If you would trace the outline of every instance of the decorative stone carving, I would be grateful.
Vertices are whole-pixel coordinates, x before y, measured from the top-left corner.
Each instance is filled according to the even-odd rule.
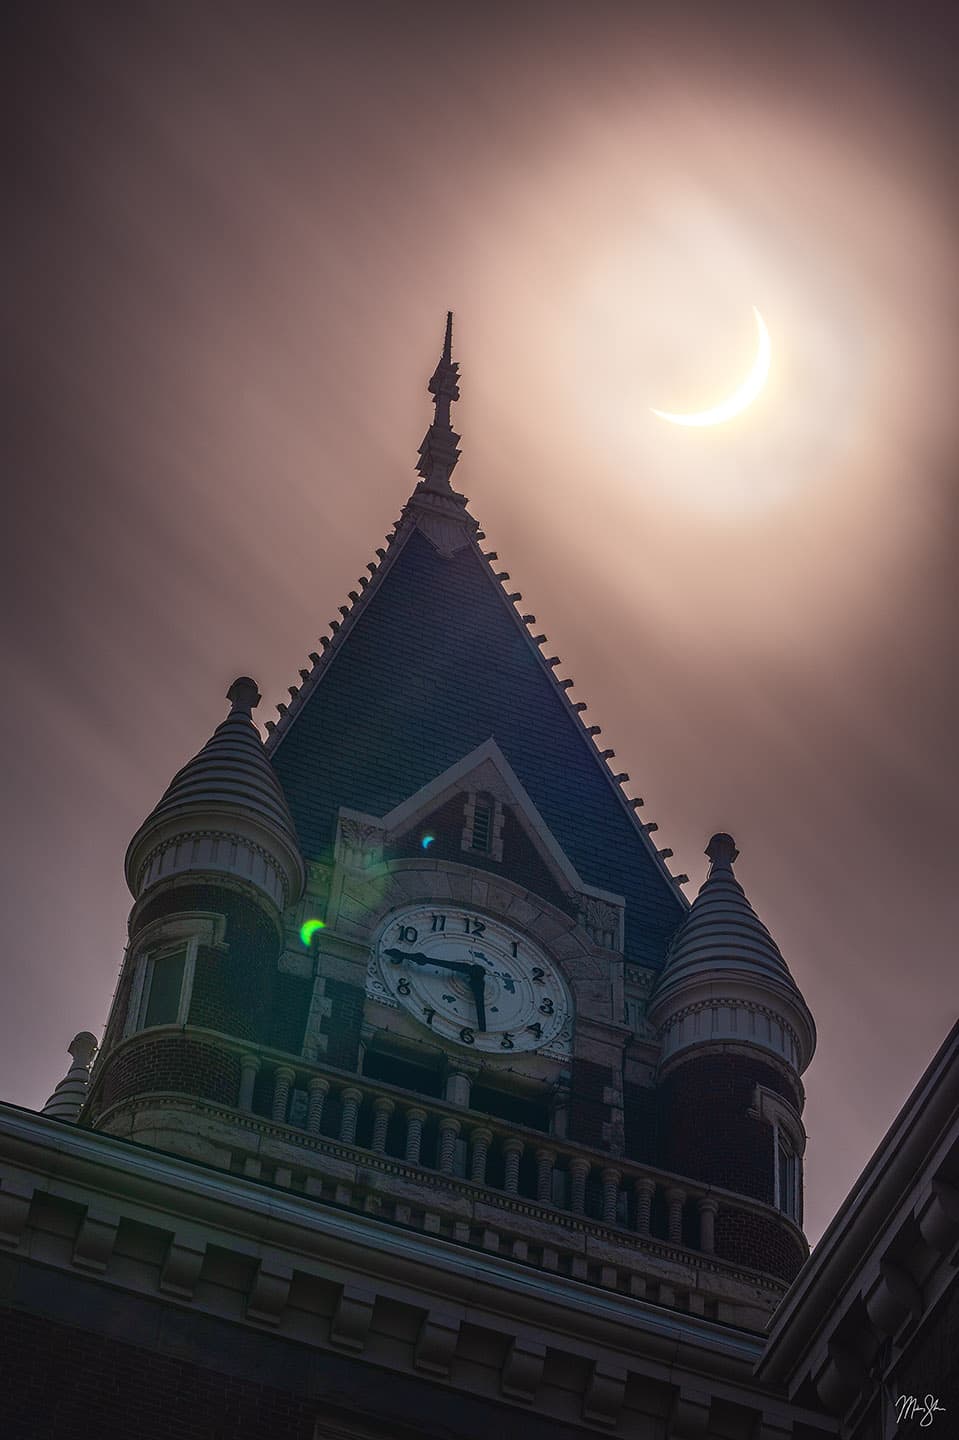
[[[617,1366],[596,1362],[583,1400],[583,1418],[609,1426],[615,1426],[619,1419],[625,1394],[626,1370]]]
[[[288,1300],[293,1272],[291,1266],[278,1266],[272,1261],[268,1269],[261,1263],[248,1300],[247,1311],[248,1318],[275,1325],[279,1323]]]
[[[534,1401],[542,1378],[546,1352],[545,1345],[528,1339],[516,1337],[512,1342],[501,1372],[501,1387],[503,1394],[510,1398],[530,1402]]]
[[[577,921],[587,932],[594,943],[602,948],[621,951],[623,943],[623,909],[599,897],[573,893],[570,897],[574,907]]]
[[[373,1291],[349,1284],[344,1286],[331,1324],[330,1341],[337,1346],[358,1353],[364,1349],[374,1309],[375,1295]]]
[[[73,1263],[81,1268],[100,1273],[106,1270],[113,1250],[119,1223],[119,1215],[112,1212],[98,1213],[88,1209],[78,1233],[73,1252]]]
[[[346,868],[354,870],[365,870],[382,861],[384,833],[382,827],[374,822],[341,814],[339,818],[336,849],[337,862]]]

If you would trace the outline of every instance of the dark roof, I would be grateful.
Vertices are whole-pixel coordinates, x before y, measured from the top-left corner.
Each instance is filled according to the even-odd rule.
[[[626,959],[660,969],[669,939],[687,913],[685,903],[609,774],[593,742],[510,605],[474,539],[444,559],[421,531],[406,521],[380,576],[361,599],[347,631],[340,635],[267,748],[294,818],[304,856],[318,861],[331,853],[338,806],[382,815],[493,736],[584,882],[626,896]]]

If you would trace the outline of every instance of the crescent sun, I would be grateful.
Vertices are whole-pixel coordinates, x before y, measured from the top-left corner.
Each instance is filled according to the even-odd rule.
[[[769,373],[771,361],[771,347],[769,333],[759,310],[754,305],[753,310],[756,321],[758,337],[758,347],[753,367],[744,382],[725,400],[705,411],[692,413],[670,413],[655,409],[651,412],[670,423],[686,426],[703,427],[716,425],[732,418],[747,408],[763,389]]]

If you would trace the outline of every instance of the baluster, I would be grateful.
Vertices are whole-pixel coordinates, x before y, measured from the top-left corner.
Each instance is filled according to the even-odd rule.
[[[613,1225],[616,1221],[617,1202],[621,1177],[621,1171],[613,1167],[605,1167],[602,1172],[602,1218],[605,1223]]]
[[[380,1096],[374,1099],[374,1117],[371,1148],[374,1152],[381,1154],[385,1153],[389,1121],[395,1109],[395,1103],[390,1097]]]
[[[520,1161],[524,1148],[524,1142],[517,1137],[509,1137],[503,1142],[504,1162],[504,1188],[507,1193],[516,1194],[518,1190]]]
[[[471,1134],[472,1149],[470,1178],[474,1182],[480,1184],[486,1184],[486,1171],[489,1148],[493,1138],[491,1129],[480,1127],[473,1130]]]
[[[537,1173],[536,1186],[536,1197],[538,1202],[548,1204],[552,1202],[552,1188],[555,1160],[555,1152],[548,1148],[539,1148],[536,1152]]]
[[[649,1235],[651,1230],[651,1219],[653,1199],[656,1191],[656,1183],[651,1177],[638,1177],[634,1184],[637,1205],[636,1228],[640,1234]]]
[[[686,1198],[685,1191],[678,1187],[670,1187],[666,1192],[666,1197],[668,1208],[668,1238],[671,1244],[682,1244],[682,1224],[683,1206]]]
[[[591,1166],[589,1161],[584,1158],[576,1157],[569,1161],[569,1170],[571,1179],[570,1190],[570,1209],[575,1214],[583,1214],[585,1210],[586,1186]]]
[[[445,1116],[440,1119],[439,1126],[438,1161],[437,1168],[444,1173],[452,1173],[455,1151],[455,1144],[461,1128],[461,1122],[453,1117]]]
[[[419,1107],[413,1107],[406,1112],[407,1126],[405,1156],[407,1162],[419,1165],[423,1130],[427,1117],[427,1112]]]
[[[342,1106],[339,1138],[341,1142],[350,1145],[354,1144],[360,1105],[363,1098],[362,1091],[355,1087],[348,1087],[342,1092],[341,1099]]]
[[[710,1197],[704,1197],[699,1200],[698,1205],[700,1224],[700,1249],[706,1253],[713,1253],[715,1248],[715,1239],[714,1222],[719,1206],[717,1199]]]
[[[291,1067],[282,1065],[276,1068],[274,1079],[274,1089],[272,1107],[272,1117],[274,1121],[285,1122],[289,1098],[290,1087],[295,1078],[295,1072]]]
[[[330,1089],[330,1082],[324,1077],[312,1077],[309,1081],[309,1097],[307,1121],[307,1132],[316,1136],[320,1133],[324,1104]]]
[[[238,1108],[245,1111],[252,1111],[253,1105],[254,1090],[256,1077],[261,1067],[260,1058],[254,1055],[244,1055],[241,1059],[241,1075],[238,1098]]]

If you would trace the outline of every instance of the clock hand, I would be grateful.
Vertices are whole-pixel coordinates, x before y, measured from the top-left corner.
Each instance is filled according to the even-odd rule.
[[[452,972],[469,975],[473,967],[467,964],[429,956],[419,952],[404,952],[394,947],[383,952],[395,963],[399,964],[403,961],[410,961],[419,965],[430,965],[446,969]]]
[[[485,997],[485,990],[486,970],[481,964],[468,967],[470,972],[469,981],[475,1003],[477,1016],[477,1027],[480,1032],[486,1032]]]

